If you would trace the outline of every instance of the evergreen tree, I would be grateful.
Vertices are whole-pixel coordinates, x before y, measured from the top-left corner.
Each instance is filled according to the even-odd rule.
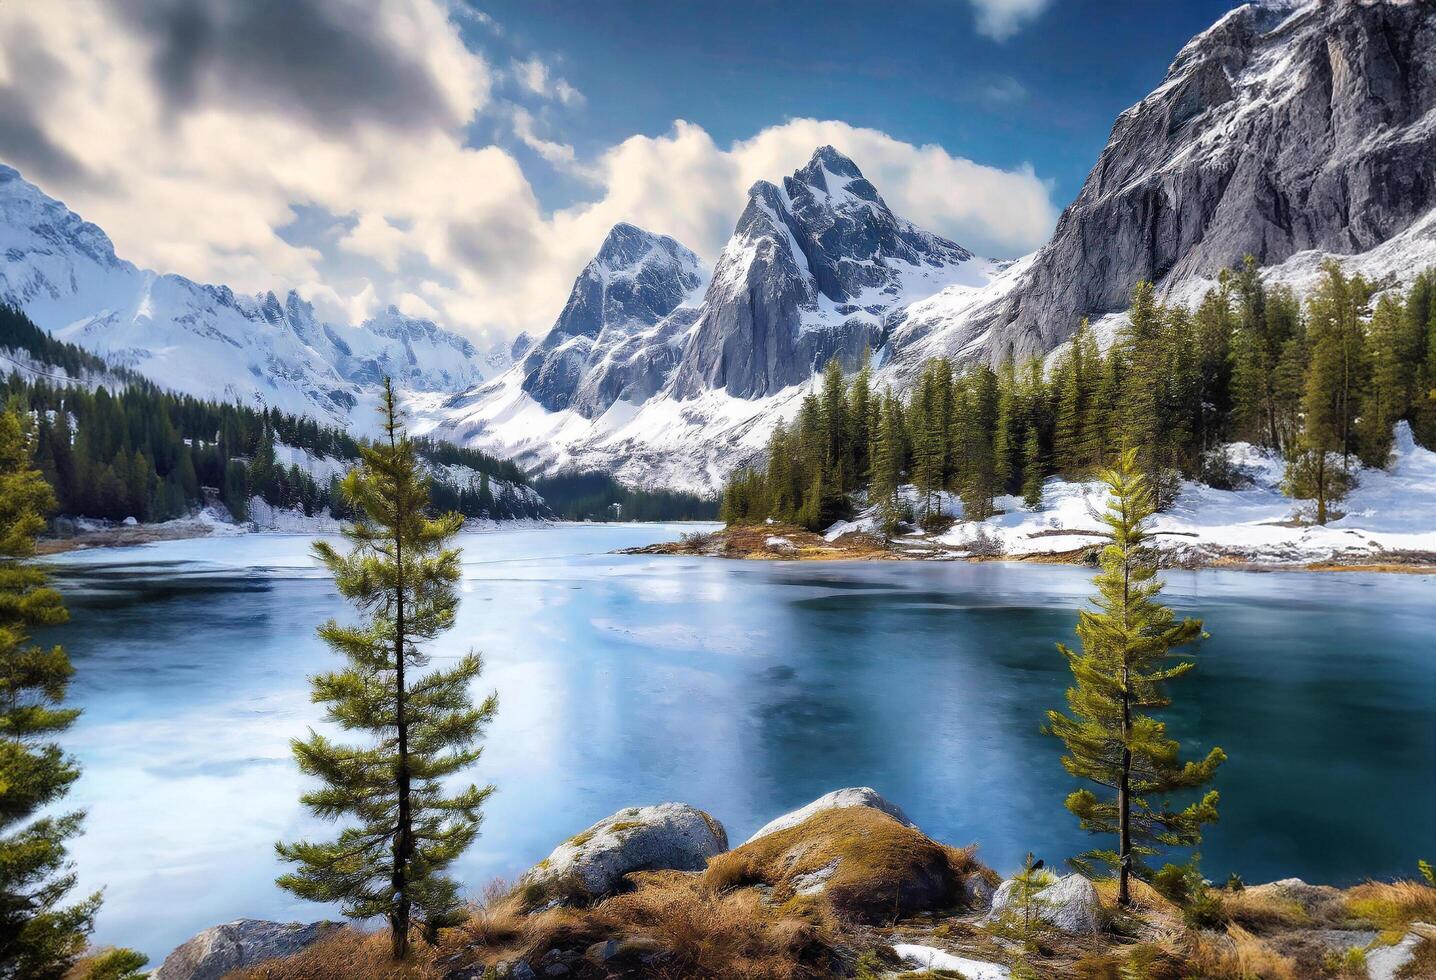
[[[495,694],[475,708],[467,688],[481,673],[481,659],[471,651],[452,668],[416,675],[428,662],[419,645],[452,628],[458,600],[455,585],[460,576],[459,551],[449,545],[462,523],[461,515],[425,516],[430,494],[412,442],[405,433],[387,378],[382,408],[384,439],[361,450],[361,465],[347,475],[341,486],[356,515],[343,533],[354,547],[344,555],[326,541],[314,544],[315,555],[330,571],[339,590],[365,617],[358,625],[323,624],[318,634],[348,661],[346,669],[313,677],[313,700],[327,706],[326,719],[346,730],[369,734],[369,745],[341,745],[315,732],[292,744],[300,770],[324,783],[302,800],[318,817],[353,820],[332,842],[276,844],[280,857],[299,866],[278,883],[304,899],[341,903],[345,914],[355,918],[387,917],[394,960],[408,956],[411,926],[419,919],[428,938],[463,918],[456,885],[444,872],[478,835],[481,806],[493,789],[472,786],[448,796],[445,782],[480,758],[478,742],[497,708]]]
[[[1023,473],[1023,499],[1025,506],[1034,510],[1039,509],[1043,503],[1044,470],[1038,429],[1034,425],[1028,429],[1024,444]]]
[[[1065,803],[1087,832],[1117,836],[1116,848],[1099,848],[1073,860],[1073,865],[1090,875],[1097,864],[1107,865],[1118,873],[1118,903],[1130,904],[1130,876],[1150,878],[1152,872],[1146,861],[1161,846],[1192,846],[1200,842],[1203,826],[1217,819],[1218,794],[1211,789],[1190,806],[1174,811],[1166,797],[1206,786],[1226,756],[1214,747],[1201,762],[1181,762],[1178,743],[1167,737],[1165,724],[1149,713],[1170,706],[1167,683],[1192,669],[1192,662],[1171,663],[1173,652],[1202,636],[1199,620],[1176,620],[1171,610],[1157,601],[1161,588],[1154,554],[1147,546],[1146,523],[1154,511],[1151,489],[1137,463],[1135,450],[1128,449],[1103,476],[1111,495],[1105,520],[1113,539],[1102,553],[1096,609],[1079,612],[1080,652],[1059,644],[1076,681],[1067,693],[1068,714],[1049,710],[1047,731],[1065,744],[1064,767],[1072,776],[1095,783],[1106,792],[1100,797],[1088,787],[1073,792]]]
[[[872,451],[870,502],[878,507],[878,523],[884,535],[891,536],[903,516],[899,494],[902,475],[902,423],[897,400],[888,392],[882,400],[881,414]]]
[[[54,740],[78,717],[78,710],[61,707],[73,669],[64,649],[33,644],[29,631],[63,623],[68,618],[59,593],[48,587],[46,574],[32,562],[37,534],[44,528],[44,514],[54,506],[54,494],[32,462],[32,439],[28,418],[14,405],[0,412],[0,976],[41,980],[64,977],[84,951],[102,898],[97,892],[68,905],[63,904],[77,881],[65,844],[81,830],[82,812],[53,812],[80,774],[77,765]],[[145,960],[126,949],[106,954],[107,969],[125,965],[132,974]]]

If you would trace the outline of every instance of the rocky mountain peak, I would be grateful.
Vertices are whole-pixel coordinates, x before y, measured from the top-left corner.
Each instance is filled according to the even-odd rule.
[[[553,328],[525,354],[523,390],[552,412],[572,407],[584,414],[602,414],[622,392],[651,394],[666,376],[667,361],[655,367],[651,358],[629,357],[615,364],[611,353],[657,325],[682,305],[707,281],[702,263],[693,252],[669,236],[659,235],[622,221],[611,229],[595,256],[580,273]]]
[[[1413,229],[1436,207],[1436,70],[1436,5],[1430,2],[1335,0],[1300,3],[1268,0],[1235,9],[1180,50],[1161,86],[1121,115],[1076,201],[1063,212],[1052,240],[1039,251],[1017,283],[963,327],[963,338],[983,337],[988,358],[1047,352],[1070,335],[1081,319],[1125,310],[1136,281],[1153,280],[1164,290],[1210,278],[1250,253],[1263,265],[1279,264],[1301,251],[1361,254]]]
[[[894,214],[854,162],[829,145],[821,147],[781,187],[761,180],[750,189],[748,203],[715,269],[698,322],[690,338],[671,390],[679,398],[691,398],[718,387],[742,398],[759,397],[803,381],[834,356],[853,369],[865,350],[881,346],[888,313],[906,302],[934,293],[958,278],[957,270],[973,256],[958,244],[919,229]]]

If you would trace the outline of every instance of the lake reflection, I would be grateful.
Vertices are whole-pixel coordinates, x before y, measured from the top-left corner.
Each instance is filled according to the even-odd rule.
[[[1070,638],[1075,610],[1091,592],[1088,569],[1018,564],[771,563],[607,555],[609,550],[674,537],[677,527],[621,525],[464,534],[463,600],[456,629],[431,649],[438,659],[476,647],[487,657],[482,689],[498,689],[501,707],[474,779],[496,783],[481,837],[456,869],[471,891],[530,866],[562,839],[622,806],[679,799],[712,811],[737,843],[775,815],[840,786],[870,784],[903,806],[927,833],[956,844],[978,841],[985,860],[1008,873],[1028,849],[1055,862],[1088,846],[1061,802],[1073,785],[1058,765],[1058,746],[1038,733],[1045,709],[1059,705],[1069,677],[1053,643]],[[313,635],[316,623],[347,611],[297,536],[251,535],[64,556],[57,565],[75,621],[45,637],[66,644],[78,669],[72,697],[86,712],[67,741],[85,767],[71,800],[89,810],[86,835],[73,846],[83,886],[107,886],[96,941],[135,944],[157,959],[200,928],[238,917],[310,919],[333,913],[275,889],[274,840],[328,833],[297,806],[304,785],[290,761],[288,741],[319,721],[305,678],[338,662]],[[1222,817],[1203,846],[1207,876],[1255,881],[1294,875],[1334,883],[1409,873],[1436,845],[1436,577],[1202,571],[1170,573],[1168,595],[1182,612],[1203,617],[1210,633],[1168,719],[1191,753],[1220,743],[1231,757],[1219,776]]]

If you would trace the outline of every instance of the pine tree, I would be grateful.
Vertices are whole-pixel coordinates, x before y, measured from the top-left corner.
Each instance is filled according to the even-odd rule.
[[[82,812],[54,812],[79,775],[78,766],[53,739],[69,728],[80,712],[61,706],[74,669],[62,647],[33,644],[28,631],[64,623],[68,618],[59,593],[48,587],[46,574],[32,562],[37,534],[44,528],[44,514],[54,506],[54,494],[33,465],[29,419],[16,404],[0,412],[0,976],[44,980],[65,976],[84,950],[102,899],[98,891],[70,905],[62,904],[77,881],[65,844],[81,830]],[[126,949],[107,954],[110,968],[127,963],[132,974],[145,960]]]
[[[1285,490],[1294,497],[1316,499],[1318,524],[1327,523],[1330,502],[1342,499],[1350,481],[1349,455],[1353,448],[1353,434],[1356,417],[1356,396],[1364,376],[1364,347],[1359,313],[1370,292],[1362,279],[1347,279],[1336,263],[1329,261],[1323,268],[1323,280],[1310,300],[1307,336],[1310,354],[1303,387],[1302,407],[1303,427],[1295,454],[1289,460]],[[1330,456],[1341,455],[1341,466],[1333,466]]]
[[[1095,610],[1081,610],[1076,631],[1081,641],[1080,653],[1060,644],[1076,682],[1067,692],[1068,714],[1049,710],[1047,732],[1062,740],[1067,751],[1062,764],[1071,775],[1097,784],[1111,796],[1083,788],[1072,793],[1065,803],[1087,832],[1117,836],[1116,849],[1100,848],[1072,860],[1075,867],[1090,875],[1099,863],[1118,872],[1118,903],[1130,904],[1130,876],[1150,878],[1152,872],[1146,861],[1161,846],[1193,846],[1200,842],[1203,826],[1217,819],[1218,794],[1211,789],[1185,809],[1172,810],[1168,795],[1206,787],[1226,755],[1214,747],[1201,762],[1181,762],[1178,743],[1167,737],[1165,725],[1149,713],[1170,706],[1167,683],[1192,669],[1192,662],[1171,663],[1172,652],[1202,637],[1200,621],[1179,620],[1157,599],[1161,589],[1154,553],[1146,546],[1146,523],[1154,511],[1150,486],[1138,467],[1135,450],[1128,449],[1103,476],[1111,495],[1104,521],[1111,530],[1112,542],[1103,550]]]
[[[1378,302],[1368,328],[1368,343],[1371,369],[1359,397],[1361,409],[1357,427],[1359,457],[1366,466],[1384,467],[1391,448],[1394,424],[1408,412],[1414,371],[1418,363],[1412,356],[1405,334],[1405,320],[1403,304],[1399,298],[1387,295]]]
[[[312,678],[314,700],[327,706],[326,719],[346,730],[370,735],[368,745],[341,745],[315,732],[292,745],[300,770],[324,783],[302,800],[314,814],[332,820],[351,819],[334,841],[276,844],[280,857],[299,867],[278,879],[281,886],[308,900],[342,903],[343,913],[354,918],[387,917],[394,960],[407,958],[411,925],[418,919],[429,938],[462,918],[456,885],[443,872],[478,836],[481,806],[493,789],[472,786],[448,796],[445,782],[480,758],[478,743],[497,706],[495,694],[475,708],[467,688],[481,674],[482,660],[471,651],[452,668],[416,675],[428,662],[419,645],[452,628],[458,600],[459,551],[449,545],[463,522],[460,514],[426,517],[430,494],[412,443],[404,431],[387,378],[382,410],[384,439],[361,450],[361,465],[344,478],[341,490],[356,514],[343,533],[354,547],[344,555],[327,542],[316,542],[314,554],[329,569],[341,594],[365,617],[356,625],[322,624],[318,634],[347,660],[347,668]]]
[[[1023,471],[1023,499],[1025,506],[1033,510],[1039,509],[1043,503],[1044,471],[1038,427],[1029,426],[1024,443]]]
[[[870,502],[878,507],[878,523],[884,535],[891,536],[902,517],[899,489],[902,473],[902,424],[896,399],[888,392],[882,400],[880,420],[872,450],[872,463],[870,481]]]

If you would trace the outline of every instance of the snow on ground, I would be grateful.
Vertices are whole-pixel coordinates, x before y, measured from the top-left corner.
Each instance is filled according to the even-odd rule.
[[[1174,505],[1151,520],[1154,544],[1179,560],[1202,561],[1225,557],[1265,564],[1305,563],[1336,558],[1381,560],[1382,552],[1436,552],[1436,453],[1417,445],[1407,423],[1397,425],[1392,455],[1386,469],[1361,469],[1356,488],[1332,509],[1342,515],[1323,527],[1310,523],[1315,504],[1286,497],[1280,487],[1284,467],[1280,457],[1240,442],[1227,447],[1232,464],[1250,483],[1240,489],[1222,490],[1186,480]],[[1042,507],[1028,511],[1017,497],[1000,497],[996,505],[1005,512],[982,522],[961,520],[961,503],[945,494],[942,511],[959,519],[951,528],[937,536],[913,535],[909,538],[935,543],[954,555],[998,553],[1013,556],[1061,553],[1099,543],[1105,528],[1100,519],[1108,496],[1100,482],[1071,482],[1053,477],[1046,482]],[[855,521],[837,523],[824,535],[831,540],[848,531],[874,529],[872,514],[867,511]]]
[[[960,957],[933,947],[915,944],[899,943],[892,948],[904,962],[926,971],[955,971],[967,980],[1009,980],[1012,971],[1006,966]]]

